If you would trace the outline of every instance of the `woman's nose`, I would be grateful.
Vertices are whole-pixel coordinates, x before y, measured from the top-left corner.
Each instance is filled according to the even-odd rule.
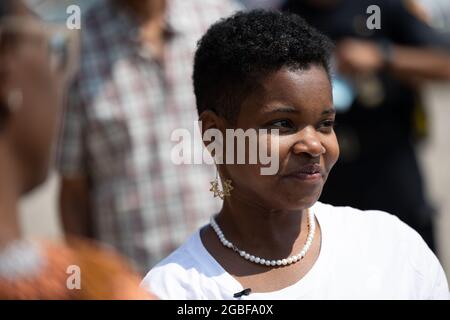
[[[293,151],[295,154],[308,153],[312,157],[318,157],[326,152],[326,150],[321,141],[315,129],[311,127],[306,127],[297,134],[297,139],[293,147]]]

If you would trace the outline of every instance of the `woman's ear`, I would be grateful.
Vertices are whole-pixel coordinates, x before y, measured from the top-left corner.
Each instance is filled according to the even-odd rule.
[[[199,120],[199,124],[201,131],[203,143],[211,155],[215,160],[220,162],[222,157],[224,145],[224,140],[226,129],[226,123],[225,119],[221,117],[215,112],[210,110],[206,110],[200,115]]]
[[[225,132],[226,126],[225,120],[212,110],[207,110],[203,112],[202,112],[199,118],[200,125],[202,136],[204,136],[205,132],[210,129],[216,129],[222,132],[223,133]]]
[[[0,113],[5,115],[9,115],[13,114],[19,110],[22,106],[23,102],[23,91],[19,88],[5,88],[0,84]],[[0,82],[2,84],[1,75],[0,77]]]

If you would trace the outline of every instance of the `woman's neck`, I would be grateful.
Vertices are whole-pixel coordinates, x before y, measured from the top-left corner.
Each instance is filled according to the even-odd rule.
[[[219,215],[217,219],[227,239],[234,239],[237,243],[244,244],[248,248],[260,249],[263,247],[272,252],[289,250],[300,238],[300,234],[305,235],[308,233],[308,229],[306,215],[306,209],[302,210],[289,211],[277,210],[269,210],[263,207],[232,195],[232,198],[226,199]]]

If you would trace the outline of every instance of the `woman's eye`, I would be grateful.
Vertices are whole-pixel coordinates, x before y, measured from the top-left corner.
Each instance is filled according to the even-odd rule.
[[[320,126],[322,128],[326,131],[330,131],[334,128],[336,123],[335,120],[326,120],[322,122]]]
[[[294,127],[293,123],[289,120],[276,120],[278,121],[274,121],[269,124],[269,127],[280,128],[285,129],[289,129],[294,128]]]
[[[335,121],[333,120],[327,120],[323,122],[323,125],[327,127],[334,127],[335,123]]]

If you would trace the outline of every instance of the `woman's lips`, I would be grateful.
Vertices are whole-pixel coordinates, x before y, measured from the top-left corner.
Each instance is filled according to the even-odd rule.
[[[296,179],[304,181],[312,182],[316,182],[321,181],[324,175],[324,171],[322,167],[320,165],[316,164],[309,164],[292,171],[288,174],[287,174],[282,177]]]
[[[322,179],[322,174],[320,173],[299,173],[301,172],[297,173],[286,176],[288,178],[293,178],[306,181],[314,181]]]

